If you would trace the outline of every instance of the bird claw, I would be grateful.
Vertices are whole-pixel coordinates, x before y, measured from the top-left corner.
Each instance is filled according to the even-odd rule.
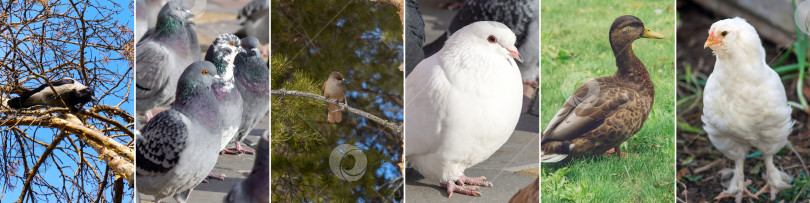
[[[778,195],[779,189],[777,189],[769,183],[768,183],[760,189],[756,194],[752,194],[756,197],[755,198],[765,193],[770,191],[770,195],[771,194],[769,198],[771,200],[775,200],[776,196]]]
[[[714,200],[719,200],[730,197],[735,197],[736,201],[737,202],[741,202],[743,197],[749,197],[753,199],[758,199],[758,197],[757,197],[759,193],[755,194],[752,193],[747,189],[746,188],[753,183],[752,182],[751,180],[747,180],[744,184],[744,185],[741,189],[741,191],[738,191],[734,193],[731,193],[727,191],[724,191],[714,198]]]
[[[222,180],[224,180],[226,176],[223,174],[219,174],[212,172],[211,171],[207,177],[208,178]]]
[[[237,155],[242,153],[247,154],[254,154],[254,151],[252,150],[245,149],[237,142],[235,147],[231,149],[225,149],[221,151],[226,154]]]
[[[491,182],[487,181],[486,182],[486,177],[482,176],[476,177],[467,177],[463,175],[457,180],[463,183],[461,185],[467,184],[471,185],[488,187],[492,187],[493,185]]]
[[[457,183],[453,181],[447,181],[447,183],[441,183],[440,186],[443,187],[447,188],[448,198],[452,197],[453,194],[456,193],[472,196],[481,196],[481,193],[476,191],[479,187],[477,186],[464,186],[463,184],[459,185],[457,185]]]

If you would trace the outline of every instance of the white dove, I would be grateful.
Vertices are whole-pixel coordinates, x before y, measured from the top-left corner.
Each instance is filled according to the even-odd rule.
[[[406,80],[406,112],[405,116],[406,150],[407,160],[425,177],[439,181],[442,187],[446,187],[450,198],[454,192],[478,197],[477,186],[493,186],[485,177],[468,177],[463,174],[464,170],[487,159],[506,142],[514,130],[519,118],[522,101],[522,91],[521,74],[513,58],[522,62],[522,58],[514,45],[516,38],[514,33],[502,23],[490,21],[481,21],[465,26],[449,37],[444,47],[436,54],[420,62]]]
[[[791,117],[791,109],[787,104],[785,89],[777,73],[765,63],[765,52],[756,30],[741,17],[714,22],[709,31],[709,36],[704,46],[712,49],[717,59],[713,70],[706,83],[703,98],[704,106],[702,120],[705,124],[704,128],[714,146],[735,162],[734,173],[728,188],[714,199],[720,199],[734,196],[737,202],[741,202],[743,195],[755,198],[764,191],[771,190],[770,200],[774,200],[778,191],[790,187],[790,176],[776,168],[773,162],[773,156],[788,142],[787,137],[791,132],[794,123]],[[745,189],[743,167],[746,156],[751,146],[761,151],[764,161],[767,185],[757,194],[753,195]]]

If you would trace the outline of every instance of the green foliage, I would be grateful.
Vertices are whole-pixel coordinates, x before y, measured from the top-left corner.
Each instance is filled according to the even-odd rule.
[[[402,63],[402,28],[396,6],[378,2],[345,0],[327,1],[308,1],[272,0],[272,5],[271,82],[271,89],[276,90],[282,89],[322,95],[322,85],[332,71],[342,72],[347,82],[345,95],[348,105],[396,123],[402,124],[403,73],[396,68]],[[301,97],[273,95],[271,100],[272,162],[273,201],[294,202],[365,202],[398,201],[403,197],[401,173],[395,164],[401,162],[402,142],[400,136],[365,118],[343,111],[343,120],[339,123],[326,122],[327,104],[319,100]],[[364,174],[358,181],[348,181],[338,178],[330,168],[329,159],[332,150],[342,144],[348,144],[358,147],[368,159]],[[350,170],[359,161],[350,157],[342,159],[341,168]]]
[[[622,15],[633,15],[639,17],[649,29],[665,34],[665,39],[640,39],[634,42],[633,46],[635,53],[646,66],[655,86],[655,104],[642,130],[622,144],[622,151],[629,154],[617,160],[614,155],[578,158],[566,163],[543,164],[541,174],[543,182],[542,198],[543,202],[575,201],[587,200],[591,198],[604,202],[674,202],[674,168],[675,146],[674,137],[675,87],[674,83],[675,75],[674,50],[675,45],[674,4],[670,1],[573,1],[547,0],[543,2],[541,17],[542,22],[541,77],[542,94],[541,99],[541,126],[545,127],[570,94],[587,79],[597,77],[612,75],[616,70],[615,59],[608,42],[608,32],[614,19]],[[562,179],[554,176],[561,176],[566,183],[548,183],[557,188],[546,187],[547,179],[554,181]],[[567,170],[563,173],[557,171]]]

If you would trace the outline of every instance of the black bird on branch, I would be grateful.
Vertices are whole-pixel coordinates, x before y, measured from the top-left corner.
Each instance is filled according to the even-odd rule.
[[[7,104],[10,108],[19,109],[28,108],[34,106],[61,107],[67,107],[74,111],[79,110],[84,104],[96,101],[94,94],[94,88],[86,86],[69,77],[50,82],[53,88],[47,84],[43,84],[31,91],[20,93],[18,97],[8,100]]]

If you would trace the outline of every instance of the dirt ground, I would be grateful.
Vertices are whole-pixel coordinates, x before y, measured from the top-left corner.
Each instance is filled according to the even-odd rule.
[[[733,168],[733,161],[729,160],[719,151],[714,148],[705,134],[696,134],[682,128],[681,123],[685,123],[692,127],[702,130],[703,123],[700,119],[702,112],[701,96],[690,99],[681,99],[693,95],[694,91],[686,87],[687,82],[682,76],[685,72],[687,67],[691,66],[693,74],[699,74],[703,80],[711,73],[715,60],[710,49],[704,49],[703,44],[708,36],[707,31],[713,22],[726,18],[728,16],[718,16],[704,9],[690,1],[678,1],[679,20],[677,41],[678,99],[678,118],[679,124],[677,142],[677,172],[678,184],[677,196],[679,200],[690,202],[711,202],[724,188],[720,183],[724,180],[719,173],[723,168]],[[808,131],[808,114],[794,108],[792,117],[797,121],[793,132],[788,138],[805,161],[810,160],[810,131]],[[775,165],[798,180],[802,175],[806,181],[807,177],[796,154],[785,148],[775,158]],[[749,156],[745,163],[745,174],[746,180],[752,179],[753,183],[749,188],[753,193],[765,185],[765,181],[761,176],[764,170],[761,156]],[[777,46],[771,42],[765,40],[763,44],[767,53],[766,60],[770,65],[784,54],[790,54],[786,48]],[[797,102],[796,89],[797,79],[783,81],[788,95],[788,100]],[[795,63],[795,57],[791,56],[783,64]],[[805,84],[805,96],[810,95],[810,87]],[[794,183],[797,192],[803,186],[810,186]],[[734,198],[726,198],[719,202],[733,202]],[[805,189],[801,196],[806,197],[809,190]],[[761,196],[759,201],[767,201],[767,197]],[[795,195],[785,197],[792,201]],[[800,196],[799,201],[808,201]]]

